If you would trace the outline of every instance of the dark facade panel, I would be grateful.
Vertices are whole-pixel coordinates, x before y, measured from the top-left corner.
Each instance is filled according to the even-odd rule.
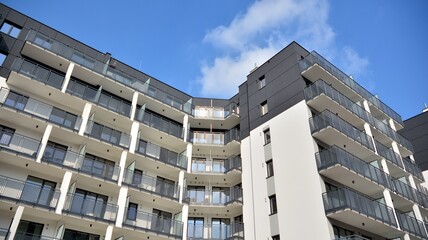
[[[416,162],[422,171],[428,170],[428,111],[404,121],[405,127],[399,131],[402,135],[412,142],[414,149],[414,157]]]

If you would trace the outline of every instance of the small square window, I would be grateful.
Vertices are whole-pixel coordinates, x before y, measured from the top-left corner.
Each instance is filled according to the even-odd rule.
[[[5,59],[6,59],[6,55],[2,53],[0,53],[0,66],[2,66]]]
[[[271,141],[270,129],[265,129],[263,133],[264,133],[264,141],[265,145],[270,143]]]
[[[280,240],[280,235],[274,235],[276,236],[272,236],[272,240]]]
[[[276,195],[271,195],[270,197],[269,195],[270,209],[270,214],[272,215],[277,213],[277,208]]]
[[[262,102],[260,106],[261,110],[261,114],[262,116],[268,113],[268,108],[267,101],[263,101],[265,102]]]
[[[21,30],[22,29],[18,27],[10,24],[6,22],[5,21],[0,30],[0,31],[11,36],[15,38],[17,38]]]
[[[267,176],[268,178],[274,176],[273,162],[271,158],[270,161],[269,159],[266,163],[267,171]]]
[[[266,82],[265,75],[261,76],[259,79],[259,83],[258,81],[259,85],[259,89],[263,88],[264,86],[265,88]]]

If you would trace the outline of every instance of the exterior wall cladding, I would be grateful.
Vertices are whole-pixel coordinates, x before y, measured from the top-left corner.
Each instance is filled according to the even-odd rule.
[[[317,53],[309,52],[294,42],[249,74],[236,95],[229,99],[209,99],[193,97],[174,88],[113,58],[111,54],[99,52],[4,5],[0,5],[0,58],[0,121],[0,239],[278,239],[427,239],[428,199],[421,170],[414,164],[412,144],[396,131],[403,128],[403,122],[398,114]]]

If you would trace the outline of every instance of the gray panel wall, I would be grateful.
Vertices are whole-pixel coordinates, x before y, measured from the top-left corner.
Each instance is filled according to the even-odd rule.
[[[404,121],[405,127],[399,131],[403,136],[410,140],[414,148],[414,157],[416,162],[422,171],[428,170],[428,112],[424,112],[409,119]]]

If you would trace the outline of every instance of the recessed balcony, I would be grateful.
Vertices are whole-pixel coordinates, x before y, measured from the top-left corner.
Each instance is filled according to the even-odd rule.
[[[395,177],[397,178],[401,177],[406,176],[409,174],[404,171],[404,165],[402,161],[402,159],[399,154],[395,153],[391,148],[389,148],[378,141],[374,140],[378,155],[384,158],[385,159],[388,166],[389,172],[390,175]]]
[[[40,140],[31,138],[17,133],[5,130],[0,130],[0,150],[27,157],[34,159],[36,158],[41,142]]]
[[[204,212],[216,211],[216,207],[222,206],[226,206],[226,208],[230,208],[230,212],[235,212],[242,208],[243,200],[242,189],[238,187],[221,188],[214,190],[208,190],[190,187],[186,188],[186,201],[189,202],[189,205],[198,209]]]
[[[218,129],[230,129],[239,124],[239,107],[234,101],[224,107],[206,106],[193,106],[192,112],[193,118],[189,118],[189,122],[193,127],[197,126],[201,128],[208,128],[212,127]]]
[[[405,170],[414,176],[419,182],[419,183],[423,183],[425,180],[422,173],[421,169],[414,163],[412,161],[410,158],[402,158],[402,161],[404,165]]]
[[[417,237],[419,239],[427,239],[427,234],[424,227],[424,223],[411,216],[401,212],[397,211],[397,217],[400,224],[400,228],[404,231],[412,235]]]
[[[85,197],[79,194],[68,193],[63,211],[63,213],[68,215],[72,215],[84,218],[92,219],[96,221],[103,221],[109,223],[113,223],[116,219],[118,206],[114,204],[108,203],[98,199],[90,197]]]
[[[197,131],[189,130],[189,141],[192,142],[197,151],[195,151],[199,154],[208,154],[221,156],[226,154],[227,155],[238,155],[240,152],[240,130],[237,128],[233,128],[225,132],[217,132]]]
[[[131,137],[129,134],[121,132],[112,128],[106,126],[93,121],[88,121],[85,131],[85,135],[89,136],[96,139],[121,148],[128,149],[130,143]]]
[[[229,224],[215,224],[217,223],[209,224],[199,224],[197,223],[193,224],[189,223],[188,226],[187,238],[191,240],[214,239],[240,240],[244,240],[244,224],[239,222],[232,222]]]

